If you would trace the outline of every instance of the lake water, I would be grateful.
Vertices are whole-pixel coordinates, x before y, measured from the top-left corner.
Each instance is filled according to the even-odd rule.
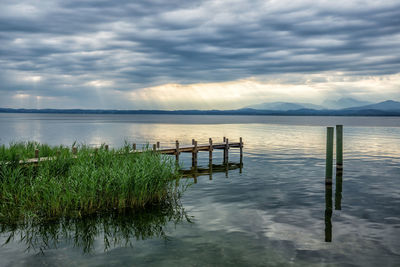
[[[181,145],[190,144],[193,137],[200,143],[207,143],[210,136],[216,142],[226,136],[232,141],[245,140],[243,168],[201,176],[186,180],[192,183],[182,196],[180,209],[191,221],[160,212],[151,217],[141,214],[128,214],[122,218],[107,217],[71,222],[66,234],[50,238],[55,228],[38,227],[33,230],[14,230],[3,230],[0,239],[0,266],[108,266],[112,265],[135,266],[198,266],[232,265],[239,266],[368,266],[400,266],[400,117],[288,117],[266,116],[190,116],[150,115],[68,115],[46,114],[0,114],[0,143],[25,140],[33,140],[54,145],[59,144],[71,145],[75,141],[95,145],[105,143],[117,148],[127,141],[141,145],[161,141],[161,147],[172,147],[178,139]],[[344,175],[335,178],[331,188],[325,186],[325,156],[326,126],[344,124]],[[208,152],[199,152],[199,168],[208,168]],[[231,149],[228,160],[232,163],[240,162],[237,149]],[[191,162],[190,154],[181,154],[181,162],[189,169]],[[218,150],[214,152],[214,165],[222,164],[222,151]],[[43,246],[30,246],[37,238]],[[52,241],[44,245],[46,237]]]

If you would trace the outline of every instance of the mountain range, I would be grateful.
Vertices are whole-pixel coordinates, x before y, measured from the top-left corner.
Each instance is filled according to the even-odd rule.
[[[267,103],[258,104],[246,107],[245,108],[261,110],[277,110],[284,111],[293,110],[304,109],[304,108],[320,110],[321,109],[325,109],[321,106],[308,103],[301,103],[281,102],[269,102]]]
[[[386,101],[374,104],[364,105],[365,106],[351,107],[346,109],[353,110],[367,110],[365,109],[376,110],[388,111],[395,110],[400,110],[400,102],[395,101],[391,100],[388,100]]]
[[[338,109],[329,109],[321,106],[305,103],[277,102],[264,103],[234,110],[115,110],[93,109],[24,109],[0,108],[0,113],[41,113],[76,114],[159,114],[182,115],[271,115],[294,116],[400,116],[400,102],[391,100],[377,103],[358,106],[354,106]],[[351,103],[349,99],[342,101],[339,99],[336,103],[343,105],[344,102]],[[360,103],[355,100],[354,103]]]
[[[335,100],[333,99],[328,99],[323,102],[322,105],[323,106],[326,108],[331,109],[341,109],[355,107],[368,105],[373,104],[372,102],[359,100],[354,98],[346,97]]]
[[[290,111],[303,109],[324,110],[343,110],[341,109],[349,110],[376,110],[387,111],[400,110],[400,102],[389,100],[383,102],[375,103],[376,104],[366,101],[362,101],[352,98],[341,98],[337,100],[325,100],[322,105],[318,105],[307,103],[281,102],[270,102],[244,107],[244,109],[268,110],[281,111]]]

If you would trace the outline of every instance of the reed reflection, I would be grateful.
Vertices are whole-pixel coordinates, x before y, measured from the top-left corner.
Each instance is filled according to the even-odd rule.
[[[165,203],[156,206],[148,207],[142,210],[125,210],[102,214],[95,214],[82,218],[63,218],[46,222],[26,222],[22,224],[0,224],[0,232],[3,236],[7,236],[7,240],[1,245],[5,246],[10,243],[17,242],[24,244],[27,251],[36,251],[44,253],[49,249],[56,248],[64,244],[71,244],[82,249],[83,253],[91,253],[94,248],[94,244],[103,241],[104,251],[120,246],[126,247],[128,246],[133,247],[134,241],[156,238],[166,239],[165,227],[170,223],[191,222],[191,219],[186,212],[177,198],[171,203]]]

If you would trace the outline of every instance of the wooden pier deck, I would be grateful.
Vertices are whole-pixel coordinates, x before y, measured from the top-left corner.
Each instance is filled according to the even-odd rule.
[[[177,152],[182,153],[191,153],[195,151],[199,152],[200,151],[208,151],[216,149],[220,149],[222,150],[227,148],[240,148],[240,143],[238,142],[236,143],[231,143],[227,144],[223,143],[212,144],[212,145],[207,144],[193,145],[176,148],[157,148],[154,150],[160,153],[165,154],[175,155]]]
[[[197,163],[198,153],[201,151],[209,151],[209,161],[212,162],[213,154],[213,150],[223,150],[223,159],[224,163],[228,162],[229,150],[232,148],[240,148],[240,162],[242,162],[243,156],[243,148],[244,144],[242,139],[240,136],[239,142],[229,142],[229,139],[224,137],[223,142],[219,143],[214,143],[211,137],[208,144],[198,144],[196,140],[192,138],[192,145],[185,146],[181,147],[178,140],[176,140],[175,147],[171,148],[160,148],[160,141],[153,145],[153,151],[158,153],[171,155],[175,155],[177,161],[179,161],[179,157],[181,153],[192,153],[192,165],[196,167]],[[35,158],[20,161],[19,164],[33,164],[38,163],[42,161],[46,161],[55,159],[57,157],[39,157],[39,150],[35,149]],[[132,149],[129,153],[141,153],[141,150],[136,150],[136,144],[132,144]],[[77,154],[77,148],[73,146],[72,151],[73,154]],[[105,149],[108,150],[108,145],[105,145]]]

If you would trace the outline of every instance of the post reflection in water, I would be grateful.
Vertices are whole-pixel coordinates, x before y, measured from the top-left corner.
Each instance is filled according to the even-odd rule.
[[[326,183],[325,186],[325,205],[326,203],[325,212],[325,242],[332,242],[332,217],[333,211],[332,188],[332,184]],[[337,170],[336,175],[335,201],[335,210],[341,210],[342,191],[343,171],[341,170]]]
[[[326,182],[325,189],[325,200],[326,204],[325,213],[325,242],[331,242],[332,240],[332,220],[331,222],[332,214],[332,185],[327,183]]]
[[[335,197],[335,210],[341,210],[342,191],[342,189],[343,171],[344,170],[337,170],[336,176],[336,180]]]
[[[225,172],[226,178],[229,178],[229,171],[239,169],[239,173],[241,174],[243,169],[243,153],[240,154],[240,162],[238,163],[228,162],[227,152],[224,148],[223,164],[213,164],[212,151],[210,151],[209,161],[208,164],[208,168],[204,168],[198,167],[197,162],[197,155],[194,161],[192,156],[192,164],[190,170],[181,170],[184,178],[193,178],[196,185],[198,176],[202,176],[207,175],[209,176],[209,180],[213,180],[213,172],[222,173],[220,172]],[[224,139],[225,143],[228,139]],[[212,141],[209,142],[212,144]]]
[[[208,167],[209,165],[209,180],[212,180],[213,171],[213,167],[212,160],[210,160]]]
[[[74,247],[80,247],[84,253],[91,253],[94,249],[94,245],[98,246],[102,238],[104,251],[120,246],[127,247],[132,246],[136,240],[142,240],[156,238],[166,239],[165,227],[170,223],[191,222],[191,220],[178,199],[174,199],[167,203],[149,207],[144,210],[123,210],[100,214],[98,213],[82,218],[61,218],[46,222],[29,222],[21,224],[0,224],[0,234],[7,234],[7,239],[2,246],[6,246],[9,243],[18,242],[26,246],[27,251],[35,251],[43,253],[47,250],[56,248],[65,243],[73,243]]]
[[[233,170],[239,169],[240,173],[241,172],[243,167],[243,163],[234,163],[214,164],[210,163],[207,168],[200,168],[196,166],[191,168],[190,170],[182,170],[183,178],[192,178],[194,179],[194,183],[197,183],[197,178],[200,176],[208,175],[209,176],[209,180],[212,180],[212,176],[214,172],[219,173],[225,172],[226,178],[229,178],[228,173]]]

